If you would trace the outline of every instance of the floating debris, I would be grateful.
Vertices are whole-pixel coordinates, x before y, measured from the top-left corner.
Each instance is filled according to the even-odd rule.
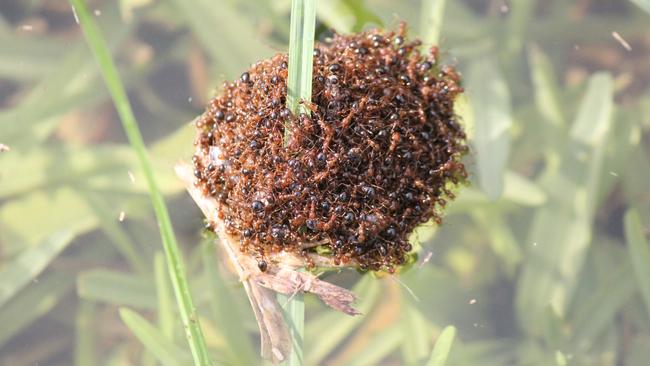
[[[76,10],[74,6],[71,6],[72,11],[76,24],[79,24],[79,20]]]
[[[618,32],[614,31],[613,33],[612,31],[612,35],[615,40],[622,45],[622,47],[626,49],[629,53],[630,52],[632,51],[632,47],[629,44]]]
[[[418,266],[418,269],[422,268],[422,267],[430,261],[433,255],[433,252],[429,251],[425,256],[421,262]]]

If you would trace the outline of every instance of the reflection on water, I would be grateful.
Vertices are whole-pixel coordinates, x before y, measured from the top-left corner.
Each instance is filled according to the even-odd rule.
[[[398,278],[361,276],[352,270],[324,277],[358,292],[364,316],[354,319],[332,312],[308,297],[305,354],[306,364],[425,364],[441,328],[451,324],[459,329],[448,363],[458,365],[644,365],[650,354],[650,251],[647,238],[650,219],[650,155],[648,149],[650,122],[650,6],[645,0],[518,1],[446,1],[440,41],[443,58],[462,69],[467,99],[460,102],[459,117],[471,133],[472,151],[467,162],[473,184],[460,190],[441,227],[423,226],[413,236],[421,261]],[[151,214],[144,181],[124,137],[113,106],[67,2],[5,0],[0,5],[0,318],[0,365],[155,364],[156,347],[144,353],[142,344],[120,319],[118,308],[131,308],[150,321],[174,359],[186,362],[189,354],[160,263],[153,262],[162,253],[156,222]],[[214,359],[227,364],[256,364],[258,343],[254,319],[239,284],[221,260],[209,260],[209,239],[203,239],[201,216],[171,171],[175,162],[191,157],[193,132],[188,124],[224,80],[233,79],[254,60],[287,50],[289,1],[164,1],[89,1],[90,7],[110,43],[169,204],[177,235],[184,249],[195,299]],[[405,18],[416,35],[432,31],[429,1],[334,0],[319,2],[317,13],[321,38],[331,28],[346,32],[367,27],[378,18],[388,28]]]

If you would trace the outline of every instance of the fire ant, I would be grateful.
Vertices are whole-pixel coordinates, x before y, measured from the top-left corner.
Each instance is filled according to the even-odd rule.
[[[407,40],[405,23],[401,23],[396,32],[371,31],[352,35],[333,35],[330,42],[315,46],[312,99],[300,101],[300,113],[290,113],[286,110],[288,65],[287,55],[279,55],[255,63],[234,82],[224,82],[223,91],[209,103],[203,116],[197,120],[196,156],[193,160],[197,187],[207,196],[219,200],[221,209],[217,216],[226,223],[227,231],[242,236],[242,250],[255,257],[262,272],[271,266],[265,259],[269,253],[285,250],[301,255],[309,266],[311,261],[299,243],[327,239],[333,263],[344,264],[354,261],[362,268],[392,271],[404,261],[408,235],[418,224],[432,219],[440,223],[441,210],[455,196],[446,188],[468,177],[460,158],[467,152],[464,132],[453,111],[454,97],[462,91],[459,75],[452,66],[438,67],[438,48],[431,48],[425,56],[416,49],[420,42]],[[285,145],[285,128],[290,128],[291,138]]]

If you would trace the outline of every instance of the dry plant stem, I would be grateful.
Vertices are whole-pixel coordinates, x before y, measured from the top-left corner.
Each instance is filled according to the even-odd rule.
[[[212,198],[205,196],[194,185],[193,167],[180,162],[176,167],[176,173],[185,184],[186,188],[207,219],[212,223],[223,247],[243,284],[257,320],[261,336],[262,356],[275,362],[282,362],[291,351],[291,342],[280,305],[271,290],[289,295],[293,295],[300,292],[311,292],[332,308],[350,315],[361,314],[350,305],[356,300],[354,294],[348,290],[320,280],[314,275],[308,272],[297,272],[296,269],[304,266],[304,259],[292,253],[282,252],[268,256],[268,267],[265,272],[261,272],[255,259],[244,254],[239,247],[239,238],[227,233],[223,221],[218,218],[218,202]],[[333,267],[328,258],[316,255],[310,255],[317,267]]]
[[[204,196],[193,184],[192,168],[185,164],[177,164],[176,173],[185,184],[188,191],[193,199],[209,221],[214,223],[214,228],[220,240],[219,241],[227,254],[244,287],[254,312],[260,330],[261,342],[261,351],[262,357],[278,362],[283,361],[290,352],[291,342],[283,317],[281,308],[277,302],[273,293],[267,289],[262,287],[255,282],[252,275],[257,268],[256,262],[251,258],[247,257],[239,250],[238,245],[234,245],[237,241],[225,232],[225,227],[216,215],[218,205],[214,200]]]

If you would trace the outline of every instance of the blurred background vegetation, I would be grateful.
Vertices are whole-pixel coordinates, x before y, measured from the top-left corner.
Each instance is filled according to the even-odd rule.
[[[452,324],[459,329],[448,363],[458,365],[646,365],[650,357],[650,117],[650,0],[456,0],[445,2],[440,40],[444,60],[461,68],[468,97],[459,101],[459,112],[472,137],[472,151],[467,161],[473,184],[460,190],[441,227],[423,226],[412,236],[421,261],[399,277],[364,275],[349,271],[326,275],[327,279],[356,290],[363,316],[352,318],[329,310],[312,297],[306,297],[305,362],[311,365],[424,365],[442,328]],[[63,0],[3,0],[0,4],[0,144],[0,189],[0,365],[187,365],[191,360],[168,280],[157,225],[150,208],[145,182],[124,136],[108,94],[68,3]],[[173,164],[191,157],[193,133],[190,123],[224,80],[235,78],[254,61],[287,50],[290,1],[198,0],[93,0],[88,3],[111,46],[155,164],[187,262],[192,290],[210,350],[219,364],[242,365],[259,364],[257,328],[245,295],[210,238],[202,233],[203,218],[173,174]],[[412,37],[430,30],[437,0],[318,0],[318,35],[327,36],[329,28],[346,33],[374,26],[395,28],[399,20],[408,20]]]

